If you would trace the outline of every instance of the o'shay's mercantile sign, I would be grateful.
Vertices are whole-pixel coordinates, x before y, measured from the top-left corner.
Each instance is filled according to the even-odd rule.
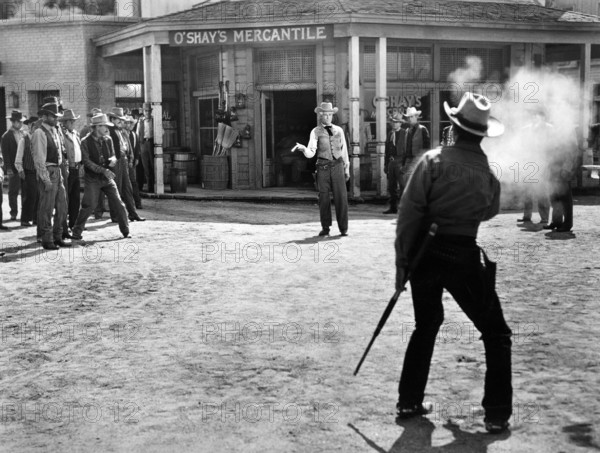
[[[333,29],[332,25],[322,25],[314,26],[289,26],[260,28],[238,29],[197,30],[191,31],[169,31],[169,42],[171,46],[190,46],[220,44],[271,43],[287,42],[310,41],[315,41],[324,40],[333,37]]]

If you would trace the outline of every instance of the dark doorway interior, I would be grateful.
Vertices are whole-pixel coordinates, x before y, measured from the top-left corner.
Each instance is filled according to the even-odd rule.
[[[274,114],[275,174],[277,186],[290,187],[313,187],[312,173],[314,172],[316,158],[308,159],[300,152],[290,152],[297,143],[308,145],[310,132],[316,125],[316,115],[314,111],[316,105],[316,90],[300,90],[296,91],[274,91]]]

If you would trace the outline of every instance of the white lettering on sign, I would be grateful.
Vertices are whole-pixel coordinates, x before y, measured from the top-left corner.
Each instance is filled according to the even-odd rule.
[[[254,29],[189,31],[171,32],[171,45],[178,45],[227,44],[263,42],[272,42],[308,40],[323,40],[328,38],[327,26],[307,26],[303,27],[279,27]]]

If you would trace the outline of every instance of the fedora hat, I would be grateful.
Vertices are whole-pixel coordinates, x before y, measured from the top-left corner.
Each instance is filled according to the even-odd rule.
[[[338,109],[337,107],[333,107],[332,103],[328,102],[323,102],[319,105],[321,106],[316,107],[314,111],[317,113],[337,113]]]
[[[422,112],[423,111],[418,110],[414,107],[408,107],[406,111],[407,112],[402,114],[406,117],[416,116],[420,116]]]
[[[480,136],[495,137],[502,135],[504,132],[504,125],[498,120],[490,116],[491,103],[485,96],[468,92],[462,97],[457,108],[451,108],[445,100],[444,104],[444,108],[451,122],[470,133]]]
[[[107,115],[102,113],[100,113],[95,115],[91,118],[91,122],[90,125],[93,126],[100,126],[104,125],[109,126],[113,126],[114,124],[109,121]]]
[[[13,110],[11,113],[11,115],[6,117],[6,119],[8,119],[11,121],[20,121],[22,122],[26,120],[27,118],[21,111],[17,110]]]
[[[37,116],[33,116],[28,118],[23,122],[26,126],[27,125],[37,122],[39,118]]]
[[[100,114],[98,113],[103,113],[101,109],[99,108],[93,108],[87,115],[87,117],[91,118],[92,117],[95,115]]]
[[[63,115],[59,110],[59,105],[55,103],[46,103],[48,104],[44,104],[38,112],[38,115],[52,115],[59,118],[63,116]]]
[[[61,121],[76,120],[80,118],[80,115],[75,116],[75,114],[73,110],[71,109],[67,109],[63,111],[63,117],[59,119],[61,119]]]
[[[394,122],[404,123],[406,122],[402,117],[402,116],[399,112],[395,112],[390,116],[388,117],[389,121]]]
[[[124,113],[124,109],[120,107],[113,107],[108,113],[108,117],[113,117],[122,120],[126,120],[125,114]]]
[[[126,118],[125,121],[131,123],[135,122],[135,119],[130,115],[126,115],[125,118]]]

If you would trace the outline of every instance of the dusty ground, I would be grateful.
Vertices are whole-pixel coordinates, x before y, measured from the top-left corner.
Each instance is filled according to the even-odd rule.
[[[587,452],[600,450],[600,368],[598,291],[600,279],[600,197],[577,198],[574,235],[547,236],[544,231],[529,231],[516,227],[517,212],[504,212],[481,228],[480,241],[498,262],[498,289],[507,319],[515,334],[513,348],[515,408],[511,432],[497,437],[484,433],[480,405],[484,368],[483,347],[471,325],[450,298],[446,297],[446,318],[435,353],[427,393],[436,410],[426,418],[396,425],[394,418],[398,376],[413,319],[409,295],[403,295],[357,378],[351,375],[393,290],[393,247],[395,219],[381,214],[382,206],[351,206],[350,236],[317,241],[318,213],[315,205],[265,205],[145,200],[148,222],[131,225],[132,239],[121,240],[117,227],[105,220],[89,222],[85,246],[58,253],[42,253],[33,245],[35,230],[18,228],[0,233],[1,246],[8,254],[0,260],[2,344],[0,352],[0,451],[99,452],[321,452]]]

